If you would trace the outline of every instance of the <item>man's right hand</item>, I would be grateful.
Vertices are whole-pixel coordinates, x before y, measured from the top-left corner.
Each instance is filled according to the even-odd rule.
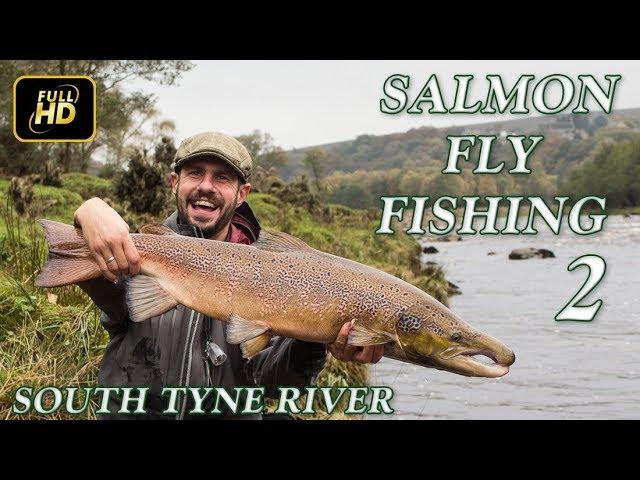
[[[115,283],[119,274],[130,275],[137,275],[140,270],[140,256],[129,234],[129,227],[116,211],[99,198],[95,197],[84,202],[76,211],[74,215],[77,224],[81,227],[83,235],[93,256],[100,268],[105,278]]]
[[[351,345],[348,342],[349,333],[353,325],[353,322],[347,322],[343,325],[334,342],[327,345],[327,347],[332,356],[339,360],[346,362],[353,361],[366,364],[371,363],[373,364],[378,363],[384,354],[384,345],[363,346],[365,347]]]

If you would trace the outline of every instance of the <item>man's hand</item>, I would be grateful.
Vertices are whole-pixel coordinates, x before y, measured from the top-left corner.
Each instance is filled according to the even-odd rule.
[[[375,363],[379,362],[383,355],[384,351],[384,345],[378,345],[361,347],[347,344],[348,335],[352,325],[352,322],[346,322],[342,327],[335,341],[327,346],[330,353],[337,359],[343,361],[355,361],[361,363]]]
[[[140,270],[140,256],[129,234],[129,227],[116,211],[99,198],[93,198],[83,203],[75,212],[74,217],[77,223],[81,227],[83,235],[94,258],[98,264],[105,278],[115,283],[119,274],[130,275],[137,275]]]

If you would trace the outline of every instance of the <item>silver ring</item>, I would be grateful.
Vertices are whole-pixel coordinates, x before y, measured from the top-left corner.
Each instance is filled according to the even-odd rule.
[[[112,256],[110,257],[106,260],[106,262],[107,264],[115,260],[115,258],[116,257]]]

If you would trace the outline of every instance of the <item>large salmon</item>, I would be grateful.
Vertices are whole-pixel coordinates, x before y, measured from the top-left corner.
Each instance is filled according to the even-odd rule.
[[[141,257],[141,273],[127,280],[127,304],[132,321],[141,321],[161,314],[180,304],[214,318],[228,322],[227,337],[229,343],[241,344],[244,357],[250,357],[265,347],[273,334],[309,341],[328,343],[335,341],[342,324],[353,321],[348,343],[358,346],[385,344],[384,355],[399,360],[471,376],[497,377],[506,374],[515,359],[514,353],[499,341],[472,328],[446,307],[425,292],[389,274],[359,263],[313,249],[300,240],[285,233],[262,231],[254,244],[246,245],[182,236],[161,225],[147,225],[131,237]],[[38,287],[51,287],[71,284],[99,277],[101,272],[91,255],[80,231],[64,223],[42,220],[49,247],[49,258],[35,282]],[[485,364],[473,357],[482,355],[492,360]]]

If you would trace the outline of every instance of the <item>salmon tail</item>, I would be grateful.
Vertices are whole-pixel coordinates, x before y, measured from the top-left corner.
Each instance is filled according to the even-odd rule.
[[[93,259],[88,247],[80,232],[72,226],[62,223],[43,219],[39,221],[43,226],[49,250],[49,257],[35,281],[35,287],[53,287],[73,284],[99,277],[102,273]]]

